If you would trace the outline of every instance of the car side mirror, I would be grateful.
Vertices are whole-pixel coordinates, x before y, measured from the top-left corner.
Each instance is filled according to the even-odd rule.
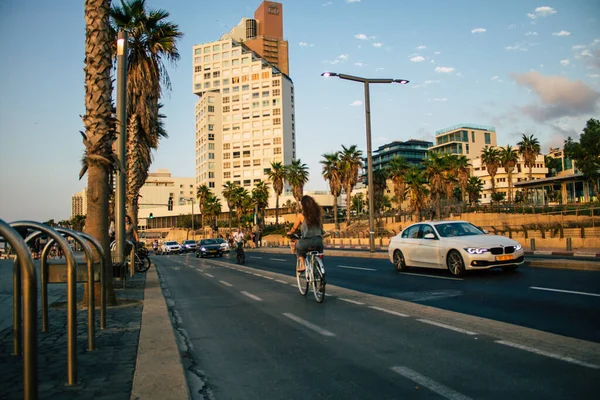
[[[427,233],[424,235],[424,239],[435,239],[435,235],[432,233]]]
[[[489,231],[485,229],[482,230],[484,234],[489,234]]]

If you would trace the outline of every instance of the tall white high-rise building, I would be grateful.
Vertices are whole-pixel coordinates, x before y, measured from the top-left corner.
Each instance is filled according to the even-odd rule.
[[[268,181],[267,175],[272,162],[290,163],[295,157],[294,93],[292,80],[278,69],[242,44],[225,35],[221,40],[194,46],[194,65],[193,92],[199,96],[196,106],[196,185],[205,184],[222,199],[221,192],[224,184],[229,181],[236,183],[250,191],[257,182]],[[226,202],[222,201],[223,206],[226,210]]]
[[[79,192],[72,195],[71,212],[71,217],[78,215],[82,215],[82,216],[87,214],[87,189],[85,188]]]

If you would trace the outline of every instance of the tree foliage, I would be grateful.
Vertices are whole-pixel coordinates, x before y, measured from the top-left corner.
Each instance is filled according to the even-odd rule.
[[[573,160],[577,169],[582,173],[591,186],[594,195],[598,198],[598,187],[597,183],[600,176],[600,121],[593,119],[588,120],[582,134],[581,134],[578,142],[569,137],[565,142],[564,149],[565,156]]]

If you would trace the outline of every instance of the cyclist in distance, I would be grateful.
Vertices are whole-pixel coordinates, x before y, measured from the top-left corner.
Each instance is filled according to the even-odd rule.
[[[295,222],[288,235],[292,235],[300,227],[301,238],[296,245],[296,254],[300,262],[300,266],[297,272],[301,272],[305,270],[305,257],[309,248],[313,248],[322,254],[323,250],[322,225],[322,210],[320,206],[311,196],[306,195],[301,198],[301,212],[297,216]]]
[[[244,234],[241,227],[238,227],[238,231],[236,231],[233,235],[233,239],[236,244],[236,251],[238,254],[243,251],[243,244]]]

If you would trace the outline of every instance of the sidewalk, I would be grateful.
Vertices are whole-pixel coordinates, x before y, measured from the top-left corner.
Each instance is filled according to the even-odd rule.
[[[153,267],[145,274],[136,274],[128,280],[126,290],[116,288],[117,298],[123,301],[119,306],[107,308],[107,323],[105,331],[99,329],[99,309],[96,310],[96,350],[87,352],[87,309],[79,309],[77,313],[77,385],[70,387],[66,386],[67,375],[66,290],[61,290],[49,307],[49,333],[38,332],[38,377],[39,399],[58,400],[67,399],[122,400],[137,399],[189,399],[189,394],[171,323],[161,291],[155,268]],[[5,327],[0,332],[0,370],[2,374],[0,385],[0,399],[22,400],[23,396],[23,368],[22,357],[12,356],[12,290],[9,299],[1,303],[3,320],[10,316],[9,321],[1,321]],[[83,299],[83,284],[78,284],[78,300]],[[10,273],[10,279],[3,275],[3,279],[12,283],[12,268],[2,268]],[[59,292],[54,286],[60,287],[65,285],[48,285],[55,293]]]

